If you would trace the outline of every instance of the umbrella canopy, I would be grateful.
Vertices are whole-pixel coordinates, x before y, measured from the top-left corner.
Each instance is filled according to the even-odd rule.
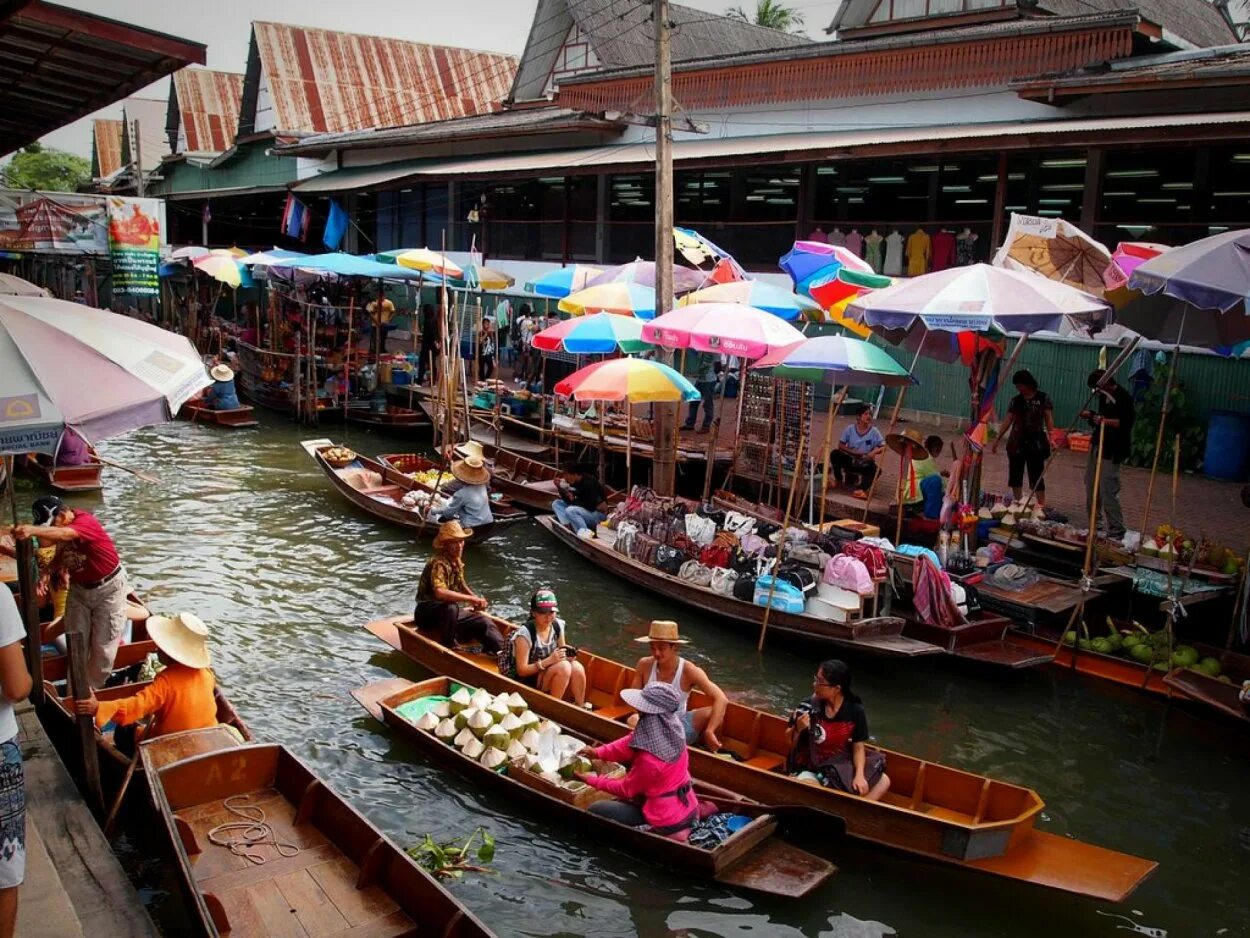
[[[823,310],[830,310],[871,290],[882,289],[892,285],[894,281],[888,277],[870,272],[864,272],[841,266],[830,276],[819,276],[807,283],[806,291]]]
[[[1199,309],[1184,301],[1161,292],[1151,295],[1130,291],[1134,297],[1116,312],[1116,323],[1134,331],[1146,338],[1171,344],[1179,343],[1216,350],[1224,354],[1234,354],[1236,346],[1250,339],[1250,318],[1247,314],[1244,300],[1226,310]]]
[[[407,267],[383,263],[371,258],[336,252],[328,253],[279,261],[270,265],[278,275],[288,279],[335,279],[351,277],[361,277],[369,279],[388,279],[417,280],[421,275],[416,271]]]
[[[810,338],[786,352],[776,355],[769,355],[755,363],[754,368],[771,368],[773,376],[816,383],[825,382],[836,385],[871,386],[899,386],[917,383],[904,367],[888,355],[884,350],[865,341],[845,336],[828,335]]]
[[[209,253],[209,254],[194,258],[191,262],[195,268],[227,286],[236,287],[243,285],[251,285],[251,280],[245,268],[232,256],[228,254]],[[245,275],[248,283],[243,284]]]
[[[1126,280],[1140,266],[1147,261],[1170,249],[1168,245],[1146,242],[1120,242],[1112,254],[1112,258],[1116,266]]]
[[[50,296],[49,291],[15,275],[0,273],[0,294],[22,296]]]
[[[848,316],[880,330],[909,330],[918,324],[927,330],[984,332],[992,330],[1031,332],[1046,330],[1057,331],[1067,317],[1087,317],[1106,311],[1108,307],[1104,301],[1066,285],[1029,272],[976,264],[926,274],[859,297],[847,307]]]
[[[392,263],[402,267],[427,273],[432,273],[451,279],[463,278],[464,274],[463,269],[444,255],[426,248],[405,249],[379,253],[374,258],[383,263]]]
[[[273,249],[248,255],[239,259],[240,263],[248,267],[267,267],[280,262],[307,257],[307,254],[283,249],[273,248]]]
[[[826,268],[830,268],[824,276],[832,276],[839,265],[866,273],[873,273],[872,267],[855,253],[845,247],[822,242],[796,241],[790,251],[779,259],[779,266],[798,284],[808,279]]]
[[[802,314],[820,317],[822,311],[814,300],[770,284],[751,280],[741,280],[725,283],[721,283],[695,291],[683,298],[679,305],[683,306],[696,303],[727,303],[744,305],[763,310],[788,321],[794,320]]]
[[[589,287],[612,283],[623,282],[654,288],[656,280],[655,263],[638,258],[634,262],[605,269],[599,275],[588,282]],[[679,265],[673,265],[673,280],[674,292],[678,294],[685,293],[700,287],[706,282],[707,276],[704,272],[695,270]]]
[[[543,297],[561,299],[586,288],[591,280],[603,273],[602,269],[581,265],[574,265],[553,270],[525,284],[525,291]]]
[[[992,348],[1001,357],[1005,349],[1006,335],[1000,329],[992,329],[985,332],[965,331],[952,332],[926,329],[923,324],[918,324],[907,330],[877,330],[878,334],[887,342],[928,358],[947,363],[961,362],[967,366],[971,366],[980,352]]]
[[[701,395],[691,383],[674,369],[661,363],[632,358],[620,358],[592,364],[579,370],[558,383],[554,389],[557,395],[574,397],[577,401],[627,401],[637,403],[698,401]]]
[[[615,281],[587,287],[560,300],[557,307],[562,311],[577,315],[598,312],[604,312],[635,316],[641,319],[652,319],[655,315],[654,288],[627,281]]]
[[[1203,309],[1230,310],[1250,295],[1250,229],[1240,229],[1216,235],[1179,247],[1173,248],[1141,264],[1133,273],[1129,280],[1130,287],[1148,294],[1164,293]]]
[[[185,401],[211,382],[193,345],[185,338],[129,317],[49,297],[0,297],[0,454],[35,452],[53,453],[65,426],[72,426],[85,438],[95,442],[133,429],[170,420]]]
[[[172,251],[169,256],[170,260],[190,260],[208,255],[210,251],[207,247],[191,245],[178,248]]]
[[[469,264],[464,269],[463,276],[459,278],[452,278],[449,282],[451,286],[473,290],[498,291],[507,289],[515,284],[515,278],[508,274],[491,268],[475,264]]]
[[[776,316],[749,306],[721,303],[701,303],[684,306],[663,315],[644,325],[641,337],[652,343],[671,348],[690,348],[700,351],[729,354],[754,359],[791,348],[804,340],[803,334]]]
[[[1112,274],[1113,262],[1109,251],[1074,225],[1061,219],[1013,214],[1010,226],[1003,245],[993,259],[993,265],[1010,269],[1034,271],[1042,276],[1100,296]]]
[[[642,338],[643,321],[635,317],[611,313],[596,313],[562,321],[535,334],[532,341],[534,347],[544,351],[564,351],[575,354],[611,354],[619,351],[629,354],[641,352],[651,348],[651,344]]]
[[[715,261],[714,281],[719,283],[749,279],[744,271],[733,256],[695,230],[676,227],[673,230],[675,247],[685,260],[697,267],[708,261]]]

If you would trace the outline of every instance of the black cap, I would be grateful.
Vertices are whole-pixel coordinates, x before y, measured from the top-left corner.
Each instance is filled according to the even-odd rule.
[[[35,500],[32,504],[32,514],[35,525],[45,525],[51,523],[58,513],[67,507],[59,497],[53,496],[44,496]]]

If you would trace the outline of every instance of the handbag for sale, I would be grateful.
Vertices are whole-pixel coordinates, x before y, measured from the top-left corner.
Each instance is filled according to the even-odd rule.
[[[616,528],[616,539],[613,546],[616,551],[627,556],[632,556],[635,539],[640,530],[636,523],[628,521],[621,521]]]
[[[632,559],[650,566],[654,566],[657,552],[661,545],[657,540],[640,531],[633,537],[633,546],[629,555]]]
[[[786,560],[823,570],[829,556],[819,547],[814,544],[798,544],[789,548],[786,552]]]
[[[753,602],[757,578],[753,575],[740,575],[735,581],[733,585],[733,594],[734,598],[748,602]]]
[[[727,514],[726,510],[717,507],[711,503],[701,503],[695,511],[699,516],[707,518],[711,520],[718,529],[724,526]]]
[[[804,597],[816,590],[817,577],[810,567],[798,564],[784,563],[777,569],[776,574],[780,580],[791,584],[802,593]]]
[[[724,568],[729,567],[733,551],[725,545],[715,543],[703,548],[699,556],[700,562],[709,567],[718,568]]]
[[[715,537],[717,526],[712,519],[696,514],[686,514],[684,518],[685,534],[700,547],[708,546]]]
[[[756,524],[755,518],[733,510],[727,510],[721,526],[724,530],[733,532],[741,537],[754,531]]]
[[[687,561],[684,553],[669,544],[659,544],[654,556],[654,565],[660,570],[671,575],[679,575],[682,565]]]
[[[695,560],[689,560],[681,565],[678,575],[682,580],[698,586],[710,586],[713,574],[712,569]]]
[[[709,584],[713,591],[723,595],[733,595],[739,575],[736,571],[728,568],[717,568],[712,571],[712,576]]]

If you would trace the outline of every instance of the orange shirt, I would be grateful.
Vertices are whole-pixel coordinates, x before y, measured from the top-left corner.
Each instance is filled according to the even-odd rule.
[[[96,717],[96,726],[103,727],[113,720],[125,726],[151,715],[156,717],[144,738],[151,738],[180,731],[215,726],[217,722],[217,707],[214,695],[215,680],[210,668],[195,669],[176,663],[171,663],[157,675],[148,687],[133,696],[111,701],[101,701]]]

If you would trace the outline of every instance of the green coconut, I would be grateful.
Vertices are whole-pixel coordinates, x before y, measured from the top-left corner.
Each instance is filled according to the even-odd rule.
[[[1198,651],[1194,647],[1187,645],[1180,645],[1175,650],[1172,656],[1172,662],[1177,667],[1190,667],[1198,663],[1201,657]]]
[[[1141,642],[1130,648],[1130,654],[1133,659],[1142,663],[1149,663],[1153,660],[1154,654],[1154,649],[1149,643]]]
[[[568,779],[574,778],[578,773],[589,773],[592,769],[592,765],[589,759],[583,756],[573,756],[562,762],[558,772],[563,778]]]
[[[454,721],[450,719],[444,719],[437,724],[434,730],[435,737],[448,744],[452,743],[457,731]]]
[[[490,716],[493,721],[497,723],[501,721],[506,717],[511,716],[511,712],[506,703],[495,700],[487,707],[485,712]]]
[[[1077,641],[1078,647],[1082,650],[1092,650],[1093,646],[1093,641],[1082,638]]]
[[[488,708],[493,700],[493,697],[486,691],[480,688],[471,695],[470,704],[480,710],[484,710]]]
[[[515,692],[508,695],[507,704],[512,713],[519,717],[528,710],[528,703],[522,696]]]
[[[457,729],[462,729],[468,725],[469,720],[475,716],[479,712],[476,707],[470,706],[461,710],[455,714],[454,719]]]
[[[533,728],[537,728],[541,722],[541,718],[531,710],[526,710],[517,717],[526,729]]]
[[[1078,636],[1076,630],[1069,630],[1064,633],[1063,640],[1063,644],[1070,647],[1076,644]]]
[[[517,740],[513,739],[508,744],[505,753],[510,761],[516,761],[525,759],[530,752]]]
[[[530,752],[535,752],[539,745],[540,739],[540,735],[537,730],[530,727],[523,730],[519,738],[520,743]]]
[[[448,700],[449,715],[454,714],[458,714],[467,708],[471,705],[471,694],[467,688],[461,687]]]
[[[1110,654],[1113,647],[1109,640],[1105,638],[1100,637],[1090,641],[1090,649],[1095,652],[1101,654]]]
[[[509,711],[499,722],[497,726],[505,732],[513,739],[518,739],[524,730],[524,726],[516,715]]]
[[[418,718],[414,724],[417,728],[427,732],[432,731],[438,726],[441,721],[432,711],[427,711]]]
[[[457,748],[462,748],[470,741],[476,738],[473,733],[468,727],[464,727],[457,734],[452,741],[453,745]]]
[[[1166,673],[1172,669],[1172,665],[1169,661],[1163,660],[1165,661],[1157,661],[1153,663],[1152,668],[1156,671]]]
[[[1123,648],[1131,653],[1131,649],[1143,643],[1141,637],[1137,632],[1130,632],[1122,636],[1121,645]]]
[[[485,745],[501,750],[506,749],[507,745],[511,738],[508,732],[496,724],[487,729],[481,738]]]
[[[487,747],[479,758],[479,762],[484,766],[493,770],[507,761],[506,753],[501,749],[494,747]]]
[[[483,710],[478,710],[469,719],[467,723],[468,728],[480,739],[494,726],[494,721],[490,714]]]
[[[1193,667],[1209,676],[1218,678],[1221,674],[1222,668],[1219,660],[1213,657],[1204,657]]]
[[[486,748],[476,737],[467,741],[464,746],[460,749],[461,753],[470,759],[475,760],[479,759],[486,749]]]

